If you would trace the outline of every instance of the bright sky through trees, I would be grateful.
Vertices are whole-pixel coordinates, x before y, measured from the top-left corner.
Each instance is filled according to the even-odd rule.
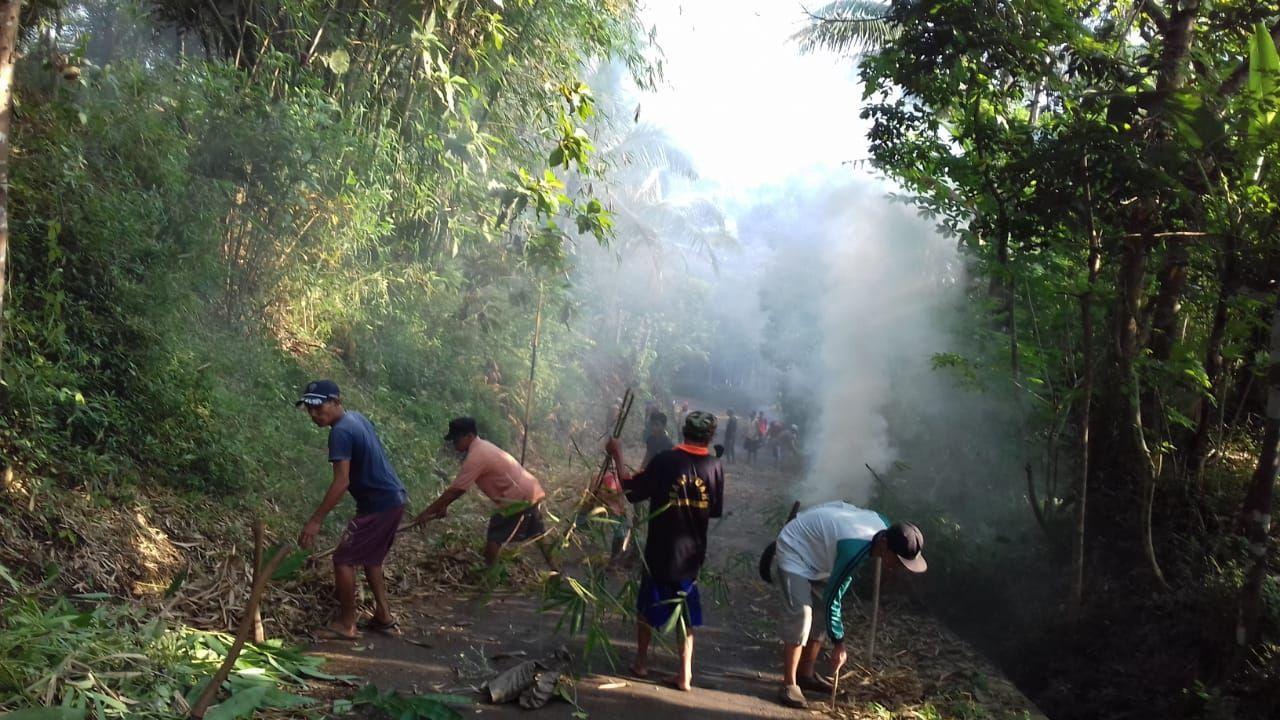
[[[657,26],[657,39],[665,59],[665,79],[660,89],[641,98],[641,120],[662,126],[694,159],[705,184],[733,198],[758,187],[782,185],[786,179],[812,174],[826,174],[847,161],[865,159],[865,125],[858,117],[860,92],[852,62],[827,54],[802,55],[790,36],[804,25],[806,17],[801,3],[788,0],[652,0],[642,12],[646,26]]]

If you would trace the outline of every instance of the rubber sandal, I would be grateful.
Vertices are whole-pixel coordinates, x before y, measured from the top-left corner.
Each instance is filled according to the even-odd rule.
[[[830,694],[833,689],[832,683],[820,675],[815,674],[807,677],[802,677],[798,679],[798,686],[803,690],[808,690],[824,694]]]
[[[388,623],[380,621],[375,618],[371,618],[360,625],[361,629],[383,633],[393,633],[399,630],[398,621],[394,619]]]

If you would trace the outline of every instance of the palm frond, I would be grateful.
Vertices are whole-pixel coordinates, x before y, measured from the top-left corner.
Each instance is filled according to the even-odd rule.
[[[876,0],[837,0],[815,11],[806,11],[812,23],[792,36],[799,45],[802,52],[809,53],[825,50],[848,55],[857,55],[881,46],[896,37],[897,29],[890,17],[889,3]]]
[[[698,177],[694,164],[689,155],[675,145],[665,131],[649,123],[640,123],[629,128],[625,135],[604,149],[603,155],[607,161],[612,161],[624,166],[638,167],[646,171],[656,168],[692,180]]]

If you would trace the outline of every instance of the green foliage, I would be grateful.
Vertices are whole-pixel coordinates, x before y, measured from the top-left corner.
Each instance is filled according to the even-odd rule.
[[[380,692],[375,685],[369,684],[358,691],[352,699],[354,705],[368,705],[375,711],[374,717],[385,717],[394,720],[459,720],[464,716],[453,707],[471,705],[471,699],[462,696],[439,694],[426,694],[405,696],[395,691]]]
[[[4,717],[59,717],[52,712],[89,714],[93,717],[167,718],[184,714],[225,656],[234,639],[230,635],[169,626],[135,608],[98,603],[86,610],[63,598],[46,605],[26,596],[7,601],[0,616],[0,707],[17,711]],[[228,696],[209,710],[209,718],[248,717],[257,708],[305,708],[315,701],[290,691],[304,689],[308,678],[334,678],[318,670],[323,660],[277,642],[245,646],[224,686]]]
[[[527,369],[535,287],[544,288],[550,308],[563,303],[567,287],[544,279],[565,272],[573,229],[599,243],[611,239],[613,214],[575,178],[603,174],[592,136],[595,98],[578,76],[586,60],[618,58],[648,83],[631,3],[576,0],[440,6],[374,2],[334,13],[330,3],[301,2],[152,3],[155,19],[183,28],[215,58],[207,62],[142,39],[142,12],[103,13],[95,4],[46,27],[61,47],[80,47],[85,72],[72,86],[48,82],[48,69],[24,62],[18,84],[10,286],[0,380],[0,458],[26,472],[90,484],[139,481],[231,496],[325,474],[311,451],[323,442],[287,402],[308,377],[331,375],[345,387],[348,404],[371,414],[410,489],[435,485],[437,438],[448,417],[469,413],[498,442],[508,441]],[[541,352],[555,370],[539,380],[539,406],[575,401],[584,395],[567,330],[548,327]]]

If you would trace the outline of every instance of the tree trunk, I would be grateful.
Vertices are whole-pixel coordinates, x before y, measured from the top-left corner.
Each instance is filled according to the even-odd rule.
[[[1174,238],[1168,240],[1166,253],[1158,275],[1159,288],[1153,304],[1150,347],[1154,359],[1163,363],[1171,358],[1173,348],[1181,338],[1179,318],[1181,297],[1187,283],[1188,241],[1184,238]]]
[[[19,35],[20,0],[0,0],[0,16],[3,20],[3,25],[0,29],[0,352],[3,348],[4,314],[4,303],[8,273],[7,261],[9,232],[8,212],[9,158],[11,144],[12,100],[14,69],[17,54],[16,47]]]
[[[1095,288],[1100,273],[1101,245],[1097,232],[1092,206],[1091,184],[1086,182],[1085,193],[1087,217],[1088,249],[1087,265],[1088,273],[1088,286],[1080,298],[1082,329],[1083,363],[1080,457],[1079,470],[1076,491],[1075,525],[1072,547],[1071,612],[1076,617],[1083,606],[1085,540],[1088,476],[1090,469],[1090,433],[1091,411],[1095,377],[1093,303]],[[1086,173],[1088,168],[1087,157],[1085,163]]]
[[[1236,630],[1236,651],[1232,666],[1237,667],[1244,659],[1255,638],[1262,605],[1262,591],[1267,572],[1267,554],[1274,489],[1280,464],[1280,292],[1271,322],[1267,415],[1259,462],[1251,481],[1242,509],[1242,529],[1248,540],[1249,554],[1252,562],[1247,573],[1240,597]]]
[[[1219,388],[1223,378],[1223,367],[1222,346],[1229,314],[1230,301],[1235,291],[1237,266],[1236,238],[1233,232],[1224,237],[1225,246],[1219,281],[1219,292],[1210,334],[1207,343],[1204,366],[1208,383],[1207,394],[1218,398],[1219,406],[1226,401]],[[1197,426],[1189,442],[1186,454],[1186,467],[1188,484],[1198,487],[1202,482],[1208,446],[1208,439],[1214,413],[1214,403],[1210,402],[1207,396],[1202,394],[1198,407]]]

